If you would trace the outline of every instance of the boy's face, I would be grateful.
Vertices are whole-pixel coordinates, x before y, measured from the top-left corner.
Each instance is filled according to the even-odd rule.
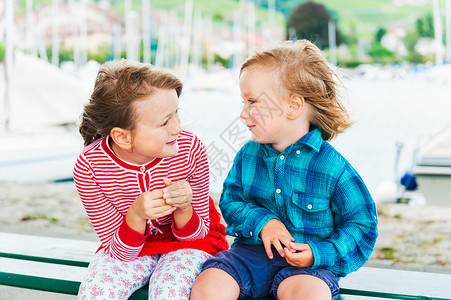
[[[244,69],[241,74],[239,83],[242,97],[244,101],[244,107],[240,115],[252,133],[252,140],[259,143],[270,144],[275,149],[282,152],[285,148],[284,146],[289,136],[289,123],[286,114],[288,104],[281,96],[281,92],[282,87],[279,86],[278,72],[270,69],[258,66],[252,66]]]

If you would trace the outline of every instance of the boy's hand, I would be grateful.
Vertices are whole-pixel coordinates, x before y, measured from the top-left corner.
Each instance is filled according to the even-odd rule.
[[[291,252],[291,243],[292,245],[295,239],[291,235],[289,231],[288,231],[283,223],[276,219],[272,219],[261,229],[260,236],[262,240],[267,254],[270,259],[274,258],[271,249],[272,244],[278,252],[282,257],[285,257],[285,253],[282,244],[289,248]]]
[[[291,265],[297,267],[303,268],[312,266],[314,262],[313,254],[311,248],[308,244],[294,243],[290,243],[291,250],[284,248],[285,256],[286,261]]]
[[[192,197],[192,190],[189,184],[186,180],[177,181],[173,182],[167,178],[164,178],[164,183],[167,187],[163,189],[163,197],[165,200],[166,204],[170,205],[177,208],[185,208],[191,205]]]

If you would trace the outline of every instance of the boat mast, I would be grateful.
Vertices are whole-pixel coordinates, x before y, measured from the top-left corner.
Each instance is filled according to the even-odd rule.
[[[442,24],[440,14],[440,9],[439,0],[434,0],[433,3],[434,26],[435,43],[436,63],[438,65],[439,65],[443,64],[443,56],[442,49],[443,45],[442,40]]]
[[[446,3],[446,50],[446,58],[447,62],[451,63],[451,0],[447,0]]]
[[[335,66],[337,65],[336,46],[336,27],[335,22],[332,18],[328,23],[328,29],[329,49],[329,60],[331,64]]]
[[[3,124],[4,130],[8,130],[10,127],[10,115],[11,111],[10,100],[10,77],[12,69],[14,56],[13,55],[14,47],[13,43],[14,19],[14,15],[13,13],[14,9],[13,4],[13,0],[6,0],[5,5],[5,55],[4,59],[5,83],[5,88],[4,107]]]
[[[52,3],[52,64],[58,67],[59,65],[59,36],[58,15],[58,9],[59,1],[57,0],[53,0]]]
[[[142,3],[142,27],[143,33],[142,37],[143,45],[143,62],[146,63],[151,63],[151,7],[150,0],[143,0]]]

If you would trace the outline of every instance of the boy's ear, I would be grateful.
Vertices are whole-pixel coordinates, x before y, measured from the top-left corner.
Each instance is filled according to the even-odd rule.
[[[289,103],[287,113],[287,117],[289,120],[293,120],[297,118],[301,113],[304,107],[305,101],[303,97],[301,96],[292,94],[289,99]]]
[[[131,132],[128,130],[123,129],[118,127],[114,127],[110,132],[110,136],[113,140],[116,145],[122,149],[127,150],[131,150],[132,146],[132,139]]]

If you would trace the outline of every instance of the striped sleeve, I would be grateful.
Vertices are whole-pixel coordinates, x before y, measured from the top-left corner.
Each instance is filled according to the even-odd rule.
[[[91,167],[83,153],[78,158],[75,165],[73,174],[76,187],[80,198],[83,204],[92,225],[101,241],[102,247],[107,254],[114,258],[125,261],[129,261],[135,259],[140,252],[145,242],[146,236],[139,233],[130,228],[125,221],[125,217],[105,196],[97,182]],[[150,232],[150,228],[146,228],[146,233]]]
[[[193,167],[193,170],[188,179],[193,194],[192,205],[194,213],[191,219],[185,227],[180,230],[176,230],[173,221],[172,224],[172,231],[176,239],[180,241],[192,241],[202,239],[208,234],[210,225],[209,212],[209,167],[206,153],[206,149],[203,143],[194,135],[189,155],[189,165]]]

